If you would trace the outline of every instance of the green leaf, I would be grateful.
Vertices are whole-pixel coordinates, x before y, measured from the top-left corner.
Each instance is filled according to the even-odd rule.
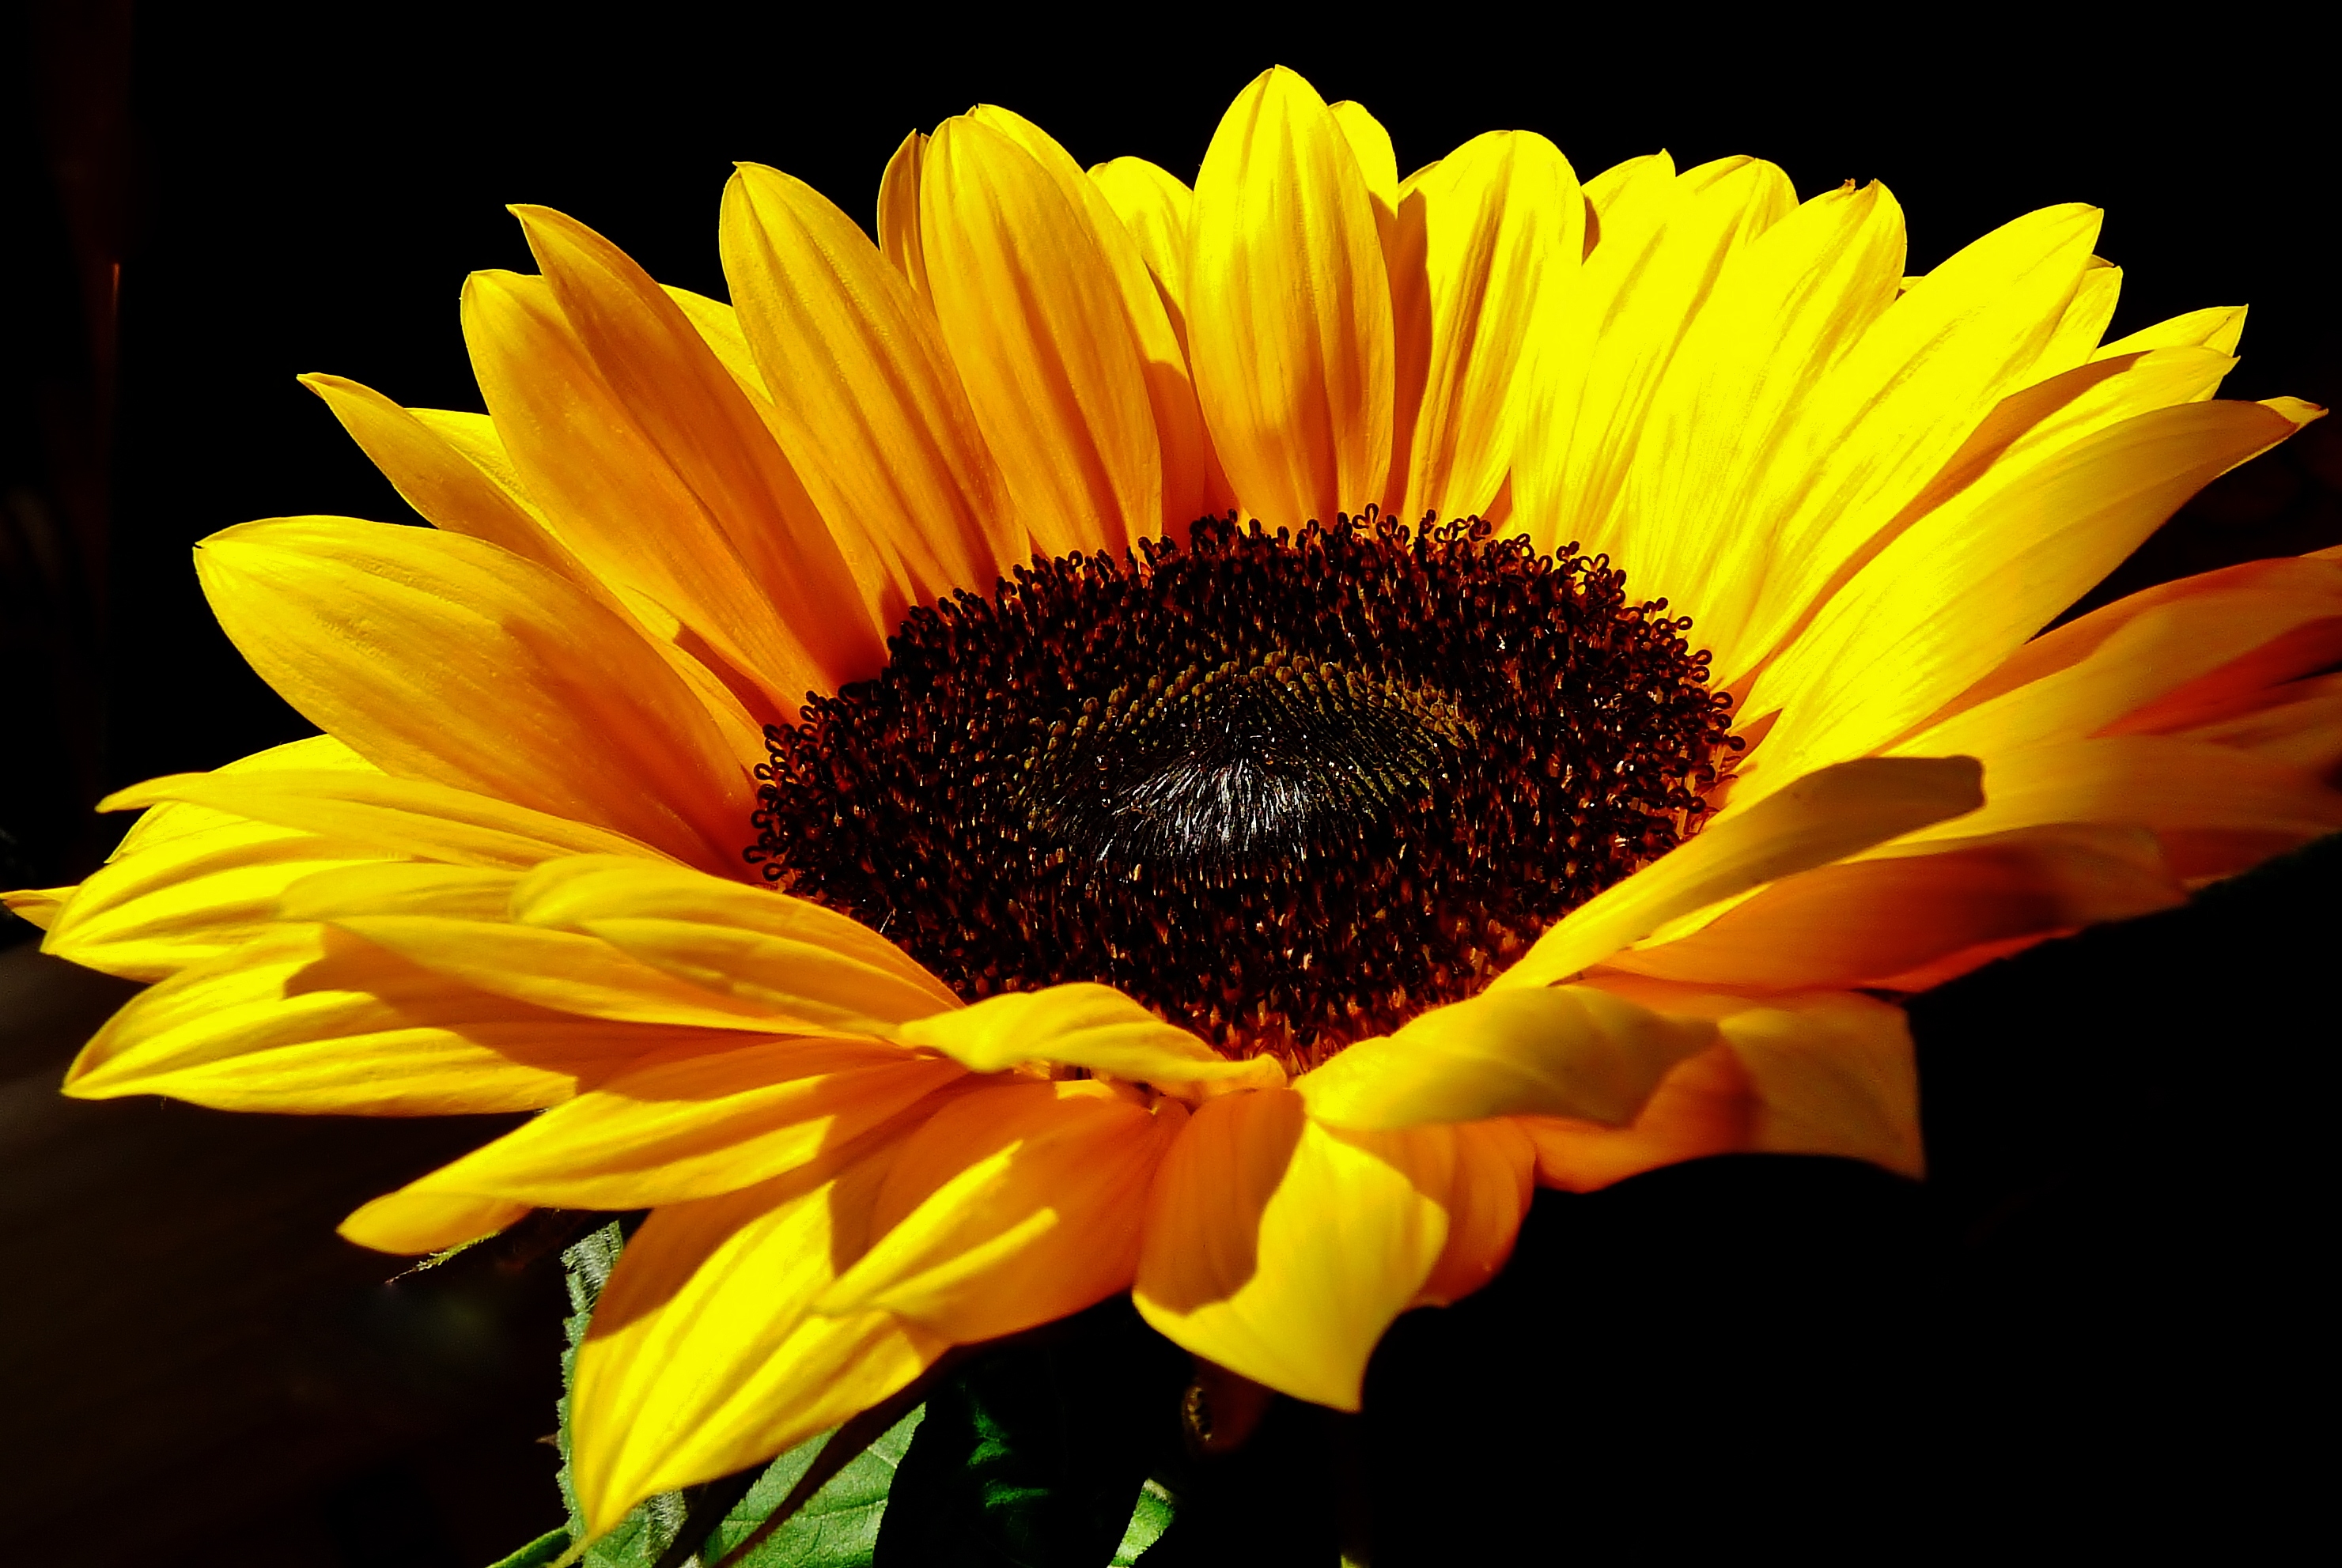
[[[926,1412],[924,1405],[912,1410],[819,1489],[796,1513],[738,1560],[734,1568],[869,1568],[896,1471]],[[709,1565],[752,1535],[785,1499],[834,1433],[824,1433],[774,1460],[748,1493],[718,1527],[700,1559]]]
[[[1123,1539],[1111,1562],[1110,1568],[1134,1568],[1142,1553],[1158,1540],[1170,1524],[1174,1513],[1174,1503],[1170,1493],[1160,1483],[1150,1478],[1143,1486]]]
[[[569,1545],[572,1538],[569,1529],[565,1525],[555,1528],[494,1564],[490,1568],[543,1568],[555,1561]]]
[[[1165,1443],[1176,1443],[1177,1398],[1188,1373],[1188,1359],[1146,1326],[1124,1296],[1038,1333],[985,1351],[931,1389],[925,1420],[896,1478],[894,1501],[878,1539],[875,1568],[948,1568],[1015,1564],[1022,1568],[1101,1568],[1129,1541],[1144,1484]]]

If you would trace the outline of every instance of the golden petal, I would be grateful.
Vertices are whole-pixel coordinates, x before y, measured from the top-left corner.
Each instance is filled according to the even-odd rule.
[[[573,1477],[589,1537],[606,1532],[644,1498],[756,1465],[885,1399],[917,1377],[947,1346],[941,1338],[882,1311],[834,1318],[810,1313],[808,1304],[866,1248],[869,1211],[894,1154],[890,1144],[835,1174],[813,1168],[720,1197],[657,1208],[630,1239],[596,1305],[588,1336],[579,1351],[572,1397]]]
[[[961,116],[937,128],[921,172],[921,230],[936,318],[1016,512],[1040,548],[1050,555],[1125,546],[1159,530],[1163,508],[1163,458],[1141,362],[1110,265],[1085,205],[1016,141],[982,120]]]
[[[929,603],[957,589],[986,587],[1027,554],[1024,533],[1010,515],[1005,488],[928,311],[906,280],[845,214],[801,181],[761,165],[742,165],[726,190],[720,232],[724,266],[743,328],[771,395],[780,440],[826,515],[855,551],[881,564],[903,605]]]
[[[1133,1295],[1140,1313],[1160,1332],[1190,1351],[1280,1392],[1337,1409],[1356,1410],[1366,1360],[1390,1322],[1417,1298],[1445,1253],[1457,1162],[1457,1129],[1441,1126],[1381,1134],[1330,1128],[1311,1119],[1296,1092],[1276,1090],[1227,1095],[1207,1102],[1194,1114],[1156,1175]]]
[[[1305,79],[1279,66],[1255,79],[1232,105],[1207,150],[1196,185],[1188,263],[1189,345],[1206,426],[1243,509],[1274,528],[1323,521],[1381,497],[1390,461],[1393,400],[1392,300],[1367,183],[1337,121]]]
[[[134,997],[82,1051],[66,1077],[65,1093],[85,1099],[158,1093],[217,1109],[402,1115],[514,1111],[554,1104],[639,1056],[674,1045],[674,1034],[575,1019],[462,985],[348,935],[315,925],[277,925],[222,957],[186,969]]]
[[[328,517],[244,524],[209,537],[197,550],[197,572],[222,625],[256,670],[301,712],[386,772],[426,780],[602,827],[709,868],[736,866],[754,786],[696,697],[631,629],[565,580],[493,544],[449,534]]]
[[[1782,876],[1820,865],[1930,824],[1961,817],[1984,804],[1980,766],[1970,757],[1865,759],[1809,774],[1778,794],[1744,807],[1736,801],[1686,843],[1569,913],[1492,984],[1495,988],[1543,985],[1578,973],[1679,916]]]
[[[1564,1115],[1611,1124],[1630,1123],[1675,1064],[1708,1047],[1715,1036],[1703,1023],[1673,1021],[1597,990],[1520,986],[1493,991],[1420,1014],[1391,1035],[1359,1042],[1295,1082],[1314,1118],[1335,1125],[1380,1131],[1521,1114]]]
[[[1159,1102],[1151,1113],[1092,1082],[997,1085],[954,1100],[901,1142],[870,1218],[873,1245],[815,1300],[814,1312],[836,1317],[881,1309],[959,1343],[993,1339],[1070,1314],[1128,1286],[1135,1270],[1148,1188],[1165,1150],[1186,1119],[1177,1102]]]

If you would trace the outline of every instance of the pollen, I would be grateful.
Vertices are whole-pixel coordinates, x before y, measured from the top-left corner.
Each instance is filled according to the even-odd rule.
[[[1706,795],[1737,747],[1728,706],[1666,601],[1633,602],[1606,558],[1543,554],[1476,518],[1406,526],[1368,512],[1292,533],[1207,517],[1185,546],[1148,540],[1132,553],[1037,559],[986,596],[965,593],[905,620],[880,675],[808,704],[797,724],[771,726],[749,858],[773,884],[848,914],[893,939],[969,1000],[1077,980],[1110,983],[1232,1057],[1271,1053],[1296,1070],[1480,988],[1556,919],[1696,832]]]

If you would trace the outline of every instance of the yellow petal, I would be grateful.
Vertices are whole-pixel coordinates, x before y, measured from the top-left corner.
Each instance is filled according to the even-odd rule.
[[[518,488],[469,458],[440,431],[381,394],[345,377],[312,374],[299,379],[324,400],[356,444],[415,510],[435,526],[488,541],[583,584],[594,580]]]
[[[2053,335],[2027,373],[2028,379],[2038,381],[2088,362],[2096,353],[2118,301],[2123,270],[2093,255],[2078,281],[2073,298],[2060,318]]]
[[[737,696],[718,676],[674,641],[682,629],[673,615],[625,584],[606,582],[585,564],[528,495],[488,415],[440,410],[402,408],[381,394],[344,378],[312,375],[300,379],[323,397],[362,448],[415,509],[438,527],[487,540],[560,574],[638,629],[700,698],[723,728],[740,732],[743,760],[750,768],[766,758],[756,740],[759,728]],[[686,308],[731,315],[731,307],[671,288],[666,292]],[[706,338],[716,318],[693,315]]]
[[[485,1238],[503,1230],[530,1212],[528,1204],[458,1193],[414,1195],[402,1192],[374,1200],[351,1213],[337,1228],[338,1234],[353,1243],[385,1253],[413,1255],[435,1253]]]
[[[1803,406],[1829,367],[1854,348],[1894,301],[1904,264],[1902,213],[1883,185],[1826,193],[1804,204],[1729,259],[1685,337],[1646,417],[1625,499],[1639,524],[1625,562],[1638,582],[1695,617],[1700,644],[1715,653],[1718,672],[1743,670],[1750,661],[1738,639],[1746,628],[1749,586],[1763,582],[1780,519],[1767,507],[1767,479],[1774,455],[1787,444]]]
[[[1141,362],[1110,264],[1085,205],[1014,140],[982,120],[963,116],[937,127],[920,175],[921,229],[936,320],[1016,512],[1038,545],[1049,554],[1124,546],[1159,530],[1163,506],[1163,458]]]
[[[532,810],[595,824],[708,867],[736,866],[754,786],[690,690],[629,628],[560,577],[491,544],[439,532],[315,517],[243,524],[211,536],[197,551],[197,569],[213,608],[241,653],[296,708],[384,770],[496,797]]]
[[[409,862],[378,862],[319,870],[288,885],[276,902],[278,918],[297,923],[329,922],[346,916],[372,914],[425,914],[488,921],[504,918],[517,875],[510,871]]]
[[[1035,1061],[1076,1067],[1128,1081],[1178,1090],[1203,1085],[1270,1087],[1282,1085],[1284,1073],[1272,1057],[1226,1062],[1194,1034],[1162,1021],[1133,999],[1107,985],[1078,983],[990,997],[974,1005],[904,1024],[894,1034],[905,1043],[940,1051],[976,1073],[994,1073]]]
[[[2248,310],[2243,306],[2204,308],[2173,317],[2097,348],[2091,358],[2103,360],[2151,350],[2172,347],[2209,347],[2226,355],[2236,352]]]
[[[890,265],[851,219],[800,180],[758,165],[742,165],[725,192],[720,234],[725,271],[741,322],[771,394],[779,439],[825,514],[854,548],[881,562],[906,604],[928,603],[958,588],[986,588],[1027,553],[1023,532],[1010,514],[1005,489],[932,319],[900,268]]]
[[[1645,435],[1651,402],[1732,257],[1797,205],[1790,182],[1777,166],[1747,158],[1726,158],[1677,174],[1664,153],[1614,169],[1588,185],[1596,237],[1574,289],[1533,365],[1526,426],[1539,433],[1516,460],[1516,513],[1542,549],[1574,542],[1636,565],[1637,585],[1650,580],[1642,561],[1636,521],[1625,507],[1626,485]]]
[[[891,1157],[891,1148],[838,1174],[799,1173],[718,1198],[658,1208],[630,1239],[596,1306],[577,1361],[571,1407],[575,1484],[590,1535],[606,1531],[643,1498],[753,1466],[881,1401],[912,1381],[946,1348],[944,1340],[881,1311],[838,1318],[810,1314],[806,1307],[864,1247],[870,1205]]]
[[[2185,902],[2185,890],[2168,870],[2151,835],[2124,828],[2041,827],[1979,842],[1947,840],[1937,853],[1870,859],[1822,867],[1782,879],[1683,939],[1614,954],[1606,967],[1635,974],[1749,990],[1876,986],[1973,948],[2149,913]]]
[[[737,401],[737,390],[670,298],[642,276],[603,269],[596,277],[608,308],[587,318],[616,339],[631,325],[642,352],[683,362],[631,365],[627,389],[614,387],[601,361],[620,352],[616,341],[591,350],[545,279],[498,272],[473,274],[463,293],[464,327],[475,374],[501,438],[530,494],[559,523],[564,540],[597,577],[661,604],[687,629],[693,650],[763,718],[792,716],[805,693],[874,673],[886,658],[876,626],[862,613],[851,574],[829,537],[768,534],[752,525],[772,510],[772,502],[736,520],[718,516],[661,442],[684,439],[669,420],[656,418],[634,400],[668,395],[646,393],[641,378],[658,377],[685,407],[696,403],[684,382]]]
[[[1310,1119],[1297,1093],[1276,1090],[1214,1098],[1194,1114],[1156,1175],[1133,1295],[1146,1320],[1181,1346],[1271,1388],[1336,1409],[1356,1410],[1366,1360],[1389,1323],[1415,1300],[1443,1254],[1450,1226],[1446,1207],[1457,1164],[1456,1130],[1440,1126],[1386,1134],[1333,1129]]]
[[[1174,306],[1160,285],[1150,254],[1126,225],[1106,188],[1083,172],[1069,153],[1032,122],[997,105],[979,105],[968,116],[1007,136],[1034,159],[1086,216],[1086,224],[1112,275],[1139,358],[1161,453],[1162,500],[1158,532],[1184,538],[1186,528],[1203,514],[1223,514],[1230,504],[1226,483],[1206,434],[1188,365],[1184,314]],[[1151,193],[1155,202],[1176,205],[1181,265],[1184,268],[1185,234],[1191,198],[1184,186],[1156,168],[1162,183]]]
[[[742,1008],[819,1029],[871,1034],[959,1003],[954,994],[903,951],[851,918],[800,898],[686,870],[607,857],[582,857],[546,864],[516,885],[512,908],[518,921],[596,936],[614,950],[706,991],[711,1004]]]
[[[876,230],[881,253],[903,275],[916,295],[924,299],[928,290],[918,211],[921,168],[929,137],[915,129],[907,134],[887,163],[881,180]]]
[[[467,790],[373,772],[274,770],[257,774],[222,772],[168,775],[120,790],[99,804],[102,810],[121,810],[163,803],[185,803],[257,823],[344,839],[387,855],[406,855],[455,864],[521,870],[563,855],[616,854],[664,861],[659,852],[624,835]]]
[[[374,844],[318,835],[175,800],[144,812],[107,862],[68,895],[41,924],[50,932],[43,949],[79,964],[134,979],[154,981],[232,950],[268,924],[284,889],[317,871],[381,859],[396,853]],[[210,776],[236,780],[241,788],[291,769],[333,769],[381,777],[335,740],[315,736],[232,762]],[[123,809],[125,791],[100,803],[103,809]]]
[[[1255,79],[1232,105],[1207,150],[1196,185],[1188,266],[1189,345],[1206,423],[1243,509],[1274,527],[1331,518],[1380,497],[1389,465],[1393,401],[1391,296],[1368,185],[1336,120],[1304,78],[1279,66]]]
[[[1091,167],[1088,175],[1128,234],[1152,279],[1183,350],[1186,341],[1186,267],[1193,206],[1193,193],[1173,175],[1143,159],[1126,155]]]
[[[1428,339],[1419,411],[1413,419],[1398,516],[1410,522],[1433,510],[1445,518],[1476,515],[1489,509],[1510,467],[1526,393],[1523,365],[1567,300],[1584,252],[1584,200],[1570,165],[1546,138],[1526,132],[1493,132],[1472,139],[1409,186],[1407,222],[1421,224]]]
[[[112,861],[88,877],[48,919],[44,950],[82,965],[135,980],[155,981],[235,949],[270,924],[284,889],[315,872],[380,859],[384,853],[371,846],[253,822],[229,821],[193,832],[172,834],[142,853]]]
[[[1606,1124],[1629,1123],[1675,1064],[1708,1047],[1714,1033],[1702,1024],[1676,1022],[1596,990],[1524,986],[1490,992],[1423,1014],[1390,1035],[1360,1042],[1296,1082],[1314,1119],[1347,1127],[1386,1130],[1518,1114],[1566,1115]]]
[[[1842,589],[1752,690],[1743,712],[1756,716],[1778,707],[1785,718],[1760,747],[1756,765],[1767,778],[1870,750],[1890,741],[1985,674],[2108,572],[2204,483],[2293,433],[2298,423],[2287,414],[2256,404],[2217,402],[2160,408],[2117,424],[2033,464],[1990,474],[1904,531]]]
[[[1383,231],[1386,253],[1389,250],[1388,229],[1396,215],[1400,193],[1394,145],[1386,128],[1360,103],[1346,99],[1328,105],[1329,112],[1351,150],[1376,211],[1377,221]]]
[[[225,956],[185,970],[133,998],[85,1048],[67,1074],[65,1093],[87,1099],[155,1093],[229,1110],[384,1114],[436,1114],[531,1109],[556,1103],[638,1056],[674,1044],[675,1035],[567,1017],[465,987],[329,928],[295,924],[273,928]]]
[[[2102,216],[2096,209],[2072,204],[2029,214],[1965,246],[1880,314],[1839,359],[1797,394],[1746,503],[1769,527],[1773,546],[1747,562],[1750,569],[1730,594],[1703,594],[1702,637],[1742,649],[1738,663],[1718,663],[1718,684],[1735,684],[1797,621],[1844,561],[1870,544],[1954,454],[1996,404],[2027,380],[2079,286]]]
[[[885,663],[883,638],[892,624],[853,614],[856,580],[817,508],[755,406],[676,303],[624,253],[592,229],[546,207],[514,206],[562,314],[592,363],[657,454],[710,517],[752,584],[761,590],[779,622],[833,684],[873,673]]]
[[[569,1015],[622,1023],[786,1034],[826,1034],[830,1031],[776,1014],[763,1004],[702,988],[636,959],[596,936],[495,920],[405,914],[337,915],[334,925],[401,956],[409,963],[473,988]]]
[[[1782,640],[1787,645],[1778,664],[1786,671],[1804,662],[1797,642],[1827,604],[1907,529],[1940,508],[1962,509],[1993,494],[2034,468],[2061,461],[2078,443],[2140,414],[2207,397],[2236,362],[2210,349],[2183,347],[2096,361],[2014,393],[1996,405],[1934,477],[1888,521],[1841,558],[1789,624]],[[1767,684],[1777,685],[1786,677],[1774,670]]]
[[[994,1086],[953,1101],[903,1142],[874,1206],[871,1248],[815,1300],[814,1311],[834,1316],[881,1308],[959,1343],[995,1338],[1069,1314],[1128,1286],[1135,1270],[1148,1187],[1163,1154],[1186,1118],[1177,1102],[1160,1102],[1152,1114],[1093,1083]]]
[[[719,1050],[691,1048],[643,1061],[480,1149],[409,1184],[401,1193],[420,1203],[466,1194],[553,1207],[622,1211],[713,1197],[767,1181],[837,1153],[966,1074],[954,1064],[916,1057],[875,1042],[749,1039]]]
[[[0,904],[37,928],[46,932],[52,928],[76,889],[74,885],[41,889],[21,889],[0,893]],[[126,977],[140,978],[145,976],[132,975]],[[101,964],[90,967],[106,967]]]
[[[215,773],[237,774],[258,772],[349,771],[377,774],[380,770],[332,736],[317,735],[265,749],[224,764]],[[120,859],[173,834],[211,828],[236,821],[237,815],[188,804],[168,803],[145,810],[132,824],[108,859]],[[124,791],[106,799],[120,800]]]
[[[1969,814],[1984,802],[1979,766],[1970,758],[1866,759],[1818,772],[1750,806],[1729,805],[1689,841],[1565,916],[1493,984],[1495,987],[1542,985],[1579,972],[1679,915],[1775,879],[1829,862],[1925,825]]]
[[[1755,1152],[1833,1155],[1865,1160],[1903,1175],[1918,1177],[1926,1174],[1918,1113],[1917,1071],[1907,1018],[1901,1009],[1859,995],[1822,993],[1728,1014],[1717,1025],[1750,1082],[1754,1112],[1748,1142]]]

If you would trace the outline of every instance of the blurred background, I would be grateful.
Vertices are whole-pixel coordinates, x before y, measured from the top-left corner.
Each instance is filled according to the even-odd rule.
[[[34,0],[6,9],[0,102],[0,884],[69,884],[99,862],[124,825],[89,809],[105,792],[153,774],[208,767],[310,730],[243,666],[197,593],[188,546],[234,522],[308,512],[416,521],[295,375],[349,375],[405,404],[479,409],[456,325],[456,289],[471,269],[532,266],[505,202],[547,203],[600,228],[664,280],[721,296],[716,203],[734,159],[786,167],[867,222],[883,163],[905,133],[988,99],[1039,120],[1085,164],[1136,152],[1190,179],[1223,106],[1252,74],[1279,60],[1382,116],[1408,170],[1485,128],[1530,127],[1553,137],[1584,175],[1664,145],[1684,165],[1741,151],[1776,160],[1807,195],[1847,178],[1886,180],[1907,210],[1915,274],[1990,227],[2046,203],[2084,199],[2109,211],[2100,252],[2127,269],[2112,336],[2201,305],[2252,305],[2231,396],[2342,394],[2331,251],[2335,97],[2284,37],[2144,35],[2044,19],[1895,40],[1767,13],[1589,27],[1569,12],[1439,7],[1370,37],[1352,14],[1286,23],[1272,10],[1017,14],[944,27],[896,8],[861,23],[795,7],[188,6]],[[175,1104],[59,1100],[56,1074],[128,987],[39,957],[31,927],[9,919],[0,941],[0,1486],[14,1562],[476,1565],[559,1521],[550,1447],[560,1280],[512,1248],[412,1277],[332,1237],[340,1214],[492,1131],[477,1124],[228,1117]],[[2170,1391],[2218,1399],[2224,1429],[2301,1391],[2309,1340],[2285,1337],[2331,1301],[2301,1264],[2322,1176],[2314,1041],[2332,1039],[2333,856],[2262,878],[2220,909],[2048,956],[1931,1004],[1929,1115],[1945,1183],[1918,1225],[1957,1253],[2009,1404],[1982,1444],[2085,1455],[2118,1434],[2142,1386],[2164,1390],[2147,1445],[2199,1478],[2212,1441]],[[2331,421],[2211,486],[2088,601],[2212,565],[2342,543],[2342,440]],[[2226,1045],[2296,1054],[2247,1079],[2190,1068],[2176,1020],[2198,1020]],[[2018,1478],[2070,1523],[2119,1507],[2069,1463]],[[2292,1493],[2285,1453],[2271,1450],[2249,1506],[2214,1487],[2202,1509],[2259,1518]],[[1750,1189],[1728,1174],[1666,1187],[1686,1213],[1737,1213]]]

